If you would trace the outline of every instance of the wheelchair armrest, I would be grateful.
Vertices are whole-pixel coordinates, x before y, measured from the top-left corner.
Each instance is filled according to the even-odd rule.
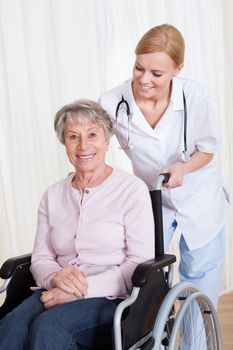
[[[153,270],[156,270],[161,269],[167,266],[168,266],[176,261],[176,256],[168,254],[165,254],[160,256],[146,261],[138,265],[135,270],[132,277],[132,282],[133,286],[138,287],[143,287],[147,282],[148,277]]]
[[[2,266],[0,270],[0,278],[5,279],[6,279],[10,278],[13,274],[15,270],[18,266],[31,263],[31,254],[26,254],[24,255],[23,255],[11,258],[5,261]]]

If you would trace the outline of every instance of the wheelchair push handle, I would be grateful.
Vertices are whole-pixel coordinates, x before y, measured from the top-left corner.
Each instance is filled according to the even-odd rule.
[[[156,183],[155,190],[160,190],[162,189],[162,185],[168,182],[170,178],[170,173],[161,173],[158,177]]]
[[[163,227],[162,206],[162,191],[161,191],[163,184],[168,182],[170,177],[170,173],[163,173],[158,176],[155,189],[156,190],[150,191],[150,195],[151,199],[154,218],[155,228],[155,256],[156,258],[163,255],[164,253],[164,246]]]

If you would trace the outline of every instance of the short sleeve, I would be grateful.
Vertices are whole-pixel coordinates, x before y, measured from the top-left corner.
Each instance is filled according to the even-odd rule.
[[[195,121],[195,145],[197,150],[208,153],[213,153],[217,152],[220,148],[220,137],[217,118],[215,112],[207,94],[202,94],[202,95],[198,104]]]

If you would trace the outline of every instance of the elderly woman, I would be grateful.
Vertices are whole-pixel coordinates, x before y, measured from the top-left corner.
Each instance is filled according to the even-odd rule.
[[[153,257],[153,217],[149,195],[146,185],[138,178],[121,170],[113,168],[105,163],[105,157],[112,131],[112,124],[109,116],[97,103],[87,100],[79,100],[65,106],[58,111],[55,118],[55,130],[60,141],[65,147],[70,162],[75,167],[75,172],[48,188],[42,198],[38,213],[38,224],[32,258],[31,270],[38,287],[35,293],[0,321],[0,349],[15,350],[32,349],[36,350],[47,349],[65,350],[82,349],[102,349],[111,347],[111,328],[115,310],[119,302],[128,295],[131,289],[131,276],[137,264]]]

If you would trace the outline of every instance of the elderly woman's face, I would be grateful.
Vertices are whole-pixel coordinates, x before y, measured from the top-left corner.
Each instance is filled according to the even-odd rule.
[[[65,125],[64,136],[66,150],[69,160],[73,165],[77,171],[82,172],[93,172],[97,170],[101,166],[105,165],[105,153],[108,149],[109,142],[106,138],[104,130],[101,126],[88,122],[80,124],[72,121],[67,121]]]

